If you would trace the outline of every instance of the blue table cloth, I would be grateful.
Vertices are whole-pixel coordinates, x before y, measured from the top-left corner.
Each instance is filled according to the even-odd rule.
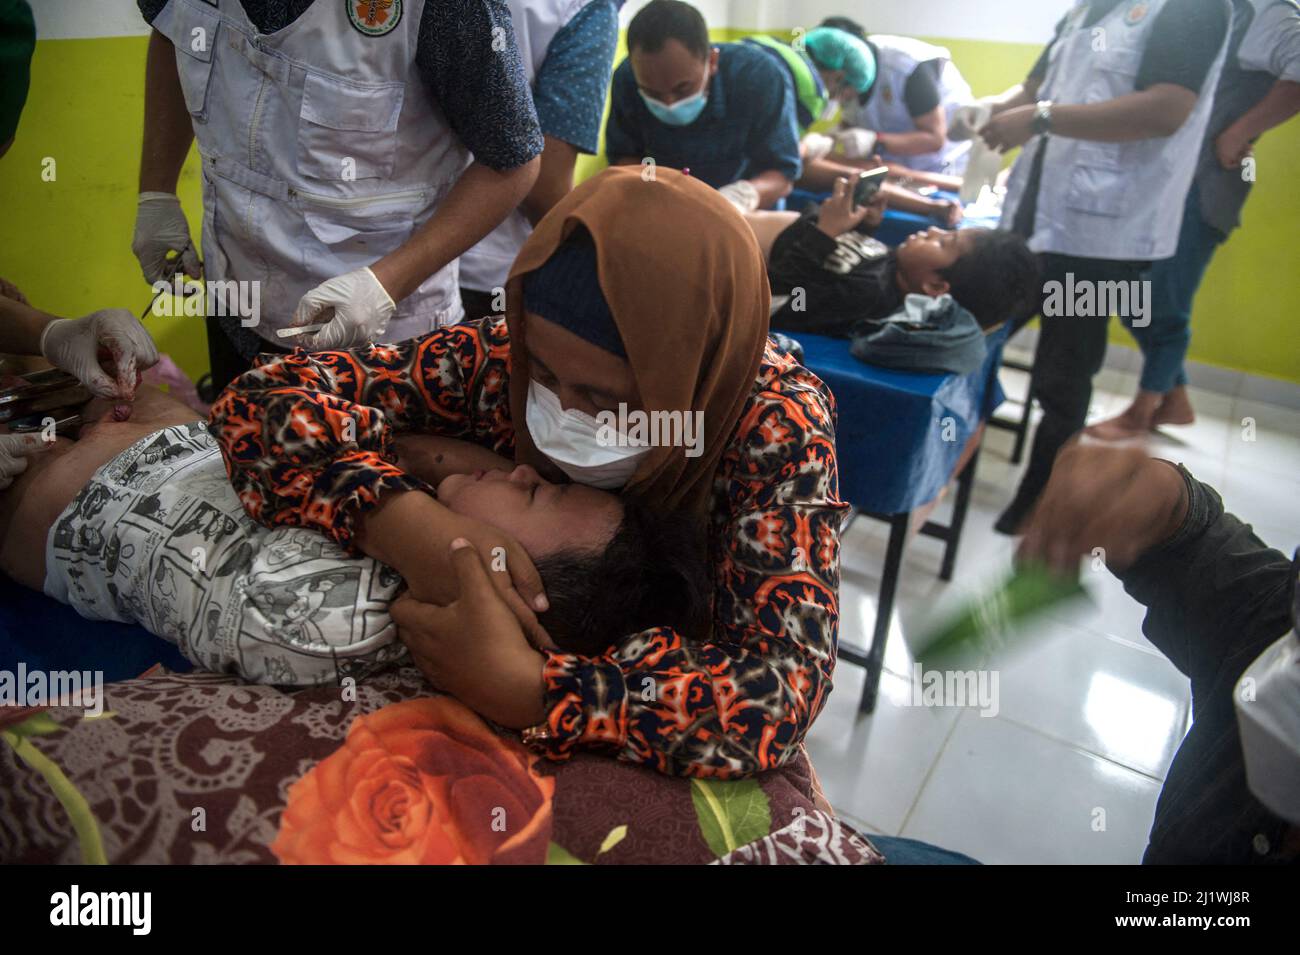
[[[175,646],[151,634],[140,626],[111,622],[94,622],[83,619],[73,609],[37,592],[29,590],[0,575],[0,670],[16,672],[19,661],[25,663],[27,670],[100,670],[105,682],[134,678],[159,662],[177,672],[188,672],[192,667]]]
[[[1009,329],[1005,326],[987,338],[988,351],[982,368],[963,376],[898,371],[866,364],[850,355],[850,341],[812,335],[796,335],[804,350],[803,364],[817,374],[833,391],[837,405],[837,447],[840,497],[861,510],[885,514],[903,513],[934,500],[950,479],[966,444],[985,418],[1004,398],[995,376]],[[985,404],[986,389],[991,380],[994,391]]]

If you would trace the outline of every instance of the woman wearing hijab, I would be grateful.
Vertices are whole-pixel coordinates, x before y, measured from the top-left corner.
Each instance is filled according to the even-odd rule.
[[[610,168],[575,189],[542,220],[519,254],[507,285],[508,314],[440,330],[402,344],[272,358],[238,379],[212,409],[212,422],[235,487],[250,514],[262,523],[310,526],[393,567],[409,582],[411,594],[392,609],[416,661],[432,681],[500,725],[523,730],[525,742],[554,759],[591,749],[683,776],[737,776],[776,767],[794,754],[831,688],[838,622],[838,533],[845,506],[838,498],[833,399],[821,381],[767,342],[769,294],[762,256],[748,227],[725,199],[692,177],[664,169],[648,181],[636,169]],[[655,508],[690,512],[706,523],[714,578],[713,621],[708,633],[685,634],[663,627],[623,636],[611,653],[597,657],[538,651],[529,640],[545,601],[526,553],[501,532],[461,519],[450,532],[428,533],[438,503],[427,487],[397,466],[393,438],[404,431],[466,439],[513,457],[519,467],[613,490]],[[690,446],[625,447],[599,430],[600,414],[619,411],[699,413],[702,428]]]

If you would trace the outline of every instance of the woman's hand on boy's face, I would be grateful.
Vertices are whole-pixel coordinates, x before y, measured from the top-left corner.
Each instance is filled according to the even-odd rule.
[[[420,599],[445,604],[457,596],[448,547],[455,538],[464,537],[474,545],[489,567],[491,579],[529,634],[539,629],[535,614],[549,609],[540,577],[527,551],[509,533],[452,511],[429,495],[417,490],[386,495],[376,508],[366,514],[359,529],[358,544],[364,553],[394,568],[406,581],[411,592]]]
[[[477,550],[463,537],[454,542],[451,559],[459,594],[446,606],[422,602],[405,594],[390,607],[400,638],[423,674],[440,689],[452,694],[485,717],[505,727],[520,729],[540,723],[545,716],[543,674],[544,656],[531,645],[519,620],[495,587]]]
[[[458,537],[468,540],[484,564],[491,582],[530,638],[536,641],[543,632],[535,614],[548,608],[541,579],[529,554],[517,540],[505,532],[486,523],[457,514],[456,519],[446,527],[443,539],[449,543]],[[453,564],[445,564],[443,569],[450,568]],[[450,581],[451,576],[448,572],[446,579]]]

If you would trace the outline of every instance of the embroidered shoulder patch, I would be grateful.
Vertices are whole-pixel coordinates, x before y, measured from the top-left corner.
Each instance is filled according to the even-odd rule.
[[[1129,26],[1133,26],[1141,22],[1147,16],[1149,5],[1145,0],[1138,0],[1130,6],[1125,15],[1124,22]]]
[[[391,32],[401,20],[403,0],[343,0],[347,10],[349,19],[353,27],[366,36],[377,37]]]

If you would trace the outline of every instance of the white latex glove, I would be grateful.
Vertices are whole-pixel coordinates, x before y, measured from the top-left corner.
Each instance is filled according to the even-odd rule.
[[[835,140],[830,136],[818,133],[808,133],[802,140],[804,160],[815,160],[823,158],[831,152],[835,145]]]
[[[158,362],[159,353],[150,335],[138,319],[125,309],[105,309],[74,319],[55,319],[44,328],[40,342],[41,353],[51,363],[77,377],[91,392],[99,397],[129,401],[134,399],[138,373]],[[99,352],[101,348],[107,352],[116,367],[116,378],[110,377],[100,365]]]
[[[976,138],[978,131],[989,122],[992,115],[991,103],[983,99],[963,105],[954,111],[948,124],[948,140],[953,141],[963,141]]]
[[[178,267],[187,275],[196,278],[201,277],[201,266],[179,198],[175,194],[159,192],[143,192],[139,196],[132,248],[140,264],[145,278],[150,284],[170,279]],[[168,252],[179,253],[179,261],[167,259]]]
[[[854,127],[835,131],[832,135],[835,141],[835,152],[848,158],[858,159],[868,157],[873,153],[877,140],[877,133],[871,130]]]
[[[39,432],[0,435],[0,490],[8,488],[16,477],[26,470],[28,463],[28,455],[42,451],[49,447],[51,443],[44,440]]]
[[[397,306],[369,267],[359,269],[328,280],[305,294],[297,305],[291,324],[296,327],[327,321],[325,327],[312,334],[284,338],[285,345],[302,347],[310,350],[325,350],[345,348],[359,342],[372,341],[384,333]]]
[[[720,187],[718,191],[742,213],[755,211],[758,207],[760,202],[760,196],[756,187],[750,182],[746,180],[738,180]]]

